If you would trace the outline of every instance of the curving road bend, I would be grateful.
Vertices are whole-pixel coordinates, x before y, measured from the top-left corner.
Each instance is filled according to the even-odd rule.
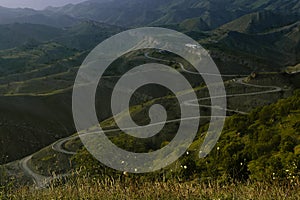
[[[230,97],[249,96],[254,96],[258,95],[263,94],[277,93],[282,91],[284,90],[280,87],[274,86],[264,86],[252,84],[246,83],[242,80],[245,80],[242,78],[238,78],[240,79],[237,79],[236,83],[243,85],[248,86],[259,88],[264,88],[269,90],[258,92],[244,93],[238,94],[226,95],[227,98]],[[213,98],[222,98],[225,96],[215,96],[211,97],[207,97],[199,99],[198,100],[198,101],[205,100],[209,100]],[[189,101],[185,103],[185,104],[189,106],[199,106],[197,103],[193,103],[193,101]],[[236,112],[242,114],[248,114],[243,112],[235,110],[226,109],[227,111]],[[208,107],[207,106],[203,105],[201,105],[200,106],[204,107]]]
[[[73,136],[65,138],[59,140],[56,142],[52,144],[52,149],[58,152],[69,155],[73,155],[77,153],[75,152],[73,152],[65,150],[63,147],[65,143],[72,140],[77,138],[77,136]]]
[[[243,85],[258,88],[260,88],[269,89],[265,91],[257,92],[245,93],[228,95],[207,97],[199,99],[197,101],[208,100],[215,98],[233,97],[246,96],[251,96],[263,94],[282,92],[284,90],[280,87],[274,86],[264,86],[246,83],[244,82],[244,78],[240,78],[236,80],[236,83]],[[182,63],[176,63],[180,65],[181,70],[187,73],[199,75],[217,76],[228,77],[247,77],[250,75],[239,75],[235,74],[223,75],[219,74],[203,73],[193,72],[186,69]],[[198,106],[202,107],[211,108],[211,106],[203,105],[199,105],[198,102],[189,101],[183,103],[187,106]],[[147,58],[158,61],[166,62],[170,62],[167,60],[161,59],[153,57],[149,55],[149,51],[143,55]],[[236,110],[233,110],[225,108],[219,108],[215,107],[215,109],[220,109],[245,115],[245,114],[249,114],[248,113]]]
[[[47,177],[36,173],[31,170],[28,165],[29,160],[31,160],[32,156],[33,155],[26,157],[19,161],[19,165],[21,169],[25,172],[25,174],[31,177],[32,177],[33,180],[37,188],[45,188],[51,179],[51,177]]]
[[[51,146],[54,151],[65,154],[72,155],[76,154],[76,152],[69,151],[65,149],[63,147],[65,143],[78,138],[94,134],[98,134],[100,132],[98,131],[94,132],[89,132],[80,134],[80,137],[79,135],[75,135],[67,138],[62,139],[57,142],[53,143],[52,146]],[[204,119],[211,118],[211,116],[198,116],[196,117],[191,117],[179,119],[170,120],[161,122],[155,123],[150,124],[143,127],[134,127],[123,128],[122,130],[118,128],[117,129],[113,129],[105,130],[101,131],[101,133],[111,133],[119,131],[129,131],[134,129],[138,129],[140,128],[157,126],[159,125],[166,124],[183,121],[203,118]],[[227,116],[225,116],[214,116],[214,118],[223,118]]]
[[[33,179],[35,183],[37,188],[46,188],[50,181],[68,176],[68,174],[65,174],[54,177],[47,177],[36,173],[32,171],[28,165],[28,161],[33,157],[29,156],[19,161],[19,165],[22,170],[29,176]],[[279,92],[284,90],[282,88],[274,86],[264,86],[246,83],[244,82],[244,78],[240,78],[236,80],[236,83],[243,85],[248,86],[259,88],[263,88],[268,89],[265,91],[248,93],[236,94],[222,96],[206,97],[198,99],[198,101],[204,100],[208,100],[212,98],[236,97],[241,96],[249,96]],[[99,133],[100,132],[90,132],[84,134],[76,135],[61,139],[51,145],[52,149],[57,152],[69,155],[73,155],[77,153],[64,149],[64,144],[75,139],[86,136],[87,135]],[[183,120],[189,120],[203,118],[209,118],[213,117],[218,118],[224,118],[224,116],[200,116],[202,117],[196,116],[198,117],[190,117],[188,118],[171,120],[147,125],[148,126],[154,126],[176,122]],[[213,74],[207,73],[200,73],[200,74],[205,75],[217,76],[228,77],[248,77],[245,75],[238,75],[234,74],[228,75]],[[146,58],[158,61],[168,62],[169,61],[149,56],[149,53],[145,53],[144,55]],[[183,71],[187,73],[199,75],[199,73],[190,71],[187,70],[182,63],[178,63]],[[220,109],[245,115],[246,113],[241,111],[224,108],[214,108]],[[199,106],[198,102],[187,101],[182,104],[189,106]],[[112,129],[110,130],[104,130],[103,133],[109,133],[113,132],[120,131],[120,129]],[[211,108],[211,106],[205,105],[199,105],[202,107]],[[128,127],[130,128],[123,129],[123,131],[128,130],[137,129],[133,128]],[[118,76],[110,76],[104,78],[120,77]]]
[[[234,97],[243,96],[250,96],[262,94],[273,93],[279,92],[283,90],[282,88],[274,86],[264,86],[251,84],[243,82],[243,78],[236,79],[236,83],[248,86],[259,88],[264,88],[269,90],[259,92],[245,93],[222,96],[206,97],[198,99],[198,101],[204,100],[208,100],[212,98]],[[75,135],[67,138],[62,139],[58,141],[52,145],[52,149],[58,152],[66,154],[73,155],[77,153],[75,152],[69,151],[63,148],[64,144],[69,141],[75,139],[79,138],[79,135]],[[180,119],[171,120],[164,122],[160,122],[152,124],[147,125],[146,127],[154,126],[176,122],[178,122],[182,120],[189,120],[197,118],[209,118],[212,116],[202,116],[200,117],[192,117]],[[199,104],[195,102],[188,101],[183,103],[185,104],[183,105],[190,106],[198,106],[202,107],[211,108],[211,106],[205,105],[199,105]],[[225,109],[226,111],[233,112],[245,115],[249,113],[236,110],[229,109],[225,108],[215,108],[218,109]],[[151,57],[147,52],[145,55],[147,58],[166,62],[167,60],[160,59]],[[104,133],[109,133],[113,132],[120,131],[120,129],[112,129],[110,130],[106,130],[102,132]],[[91,132],[89,133],[81,134],[80,137],[84,137],[86,135],[95,134],[99,132]],[[184,71],[188,73],[194,73],[196,72],[191,72],[185,69],[183,65],[179,63]],[[123,129],[123,131],[127,130],[131,130],[135,128],[132,128],[128,127],[128,128]],[[213,116],[217,118],[219,118],[217,117],[224,118],[224,116],[223,116]],[[235,77],[238,75],[228,75],[227,76]],[[209,74],[215,76],[218,74]]]
[[[229,74],[223,74],[219,75],[221,74],[204,73],[195,72],[187,70],[182,63],[176,63],[179,64],[182,71],[190,74],[201,75],[215,76],[230,77],[247,77],[250,75],[245,75]],[[167,60],[161,59],[153,57],[149,55],[149,52],[148,52],[144,54],[145,57],[152,60],[160,61],[165,62],[170,62]]]
[[[26,157],[19,161],[19,167],[23,170],[26,175],[32,177],[32,178],[37,189],[39,189],[48,187],[49,183],[54,180],[61,179],[65,177],[69,176],[69,174],[64,174],[47,177],[40,174],[38,174],[31,169],[30,168],[28,164],[28,162],[32,159],[33,155],[29,155],[31,156]]]

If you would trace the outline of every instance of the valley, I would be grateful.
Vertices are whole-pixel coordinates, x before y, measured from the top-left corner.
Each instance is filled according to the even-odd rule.
[[[59,140],[48,147],[34,154],[19,161],[7,165],[8,170],[12,166],[18,166],[19,170],[23,171],[23,176],[31,179],[35,183],[36,187],[41,188],[47,187],[50,182],[56,179],[61,179],[66,178],[69,174],[59,174],[62,172],[66,172],[72,169],[71,160],[70,160],[82,146],[80,141],[80,137],[84,137],[86,135],[97,134],[97,132],[92,132],[90,129],[90,132],[78,134]],[[276,86],[257,85],[257,82],[262,82],[265,78],[249,80],[250,74],[249,76],[243,75],[245,78],[240,78],[230,79],[226,85],[241,85],[243,89],[243,93],[231,94],[227,93],[226,97],[228,99],[231,109],[227,108],[219,108],[221,109],[225,109],[230,115],[235,114],[248,115],[248,113],[243,110],[239,110],[238,106],[233,106],[234,99],[242,99],[239,97],[245,97],[254,96],[254,100],[258,96],[264,96],[269,99],[271,95],[276,98],[273,102],[285,95],[290,95],[294,86],[290,85],[284,88]],[[113,129],[117,126],[112,122],[105,122],[111,120],[110,118],[102,123],[106,124],[110,124],[108,127],[104,126],[104,133],[108,134],[112,133],[114,135],[118,132],[122,132],[119,128]],[[189,117],[191,118],[170,120],[165,122],[161,122],[154,124],[150,124],[147,126],[156,126],[162,123],[171,124],[177,123],[183,120],[190,120],[195,117]],[[219,97],[203,97],[198,99],[201,108],[210,108],[211,106],[203,104],[200,103],[211,98],[221,98]],[[144,54],[146,58],[162,62],[170,62],[167,60],[161,59],[150,56],[148,52]],[[182,67],[179,69],[186,73],[195,74],[197,73],[186,69],[182,63],[178,63]],[[187,106],[198,106],[198,102],[183,102]],[[209,115],[205,116],[201,115],[201,118],[208,120],[211,117],[219,117]],[[264,75],[260,75],[266,77],[276,75],[273,73],[264,73]],[[72,143],[72,150],[66,149],[66,144]],[[63,165],[59,164],[54,166],[49,165],[54,164],[52,159],[56,159],[55,163],[64,163]],[[223,75],[226,77],[237,77],[242,75]],[[37,166],[41,166],[37,169],[43,169],[43,171],[32,170]],[[252,102],[255,103],[250,110],[258,106],[257,102]],[[53,157],[49,160],[44,158],[47,155]],[[244,89],[249,87],[248,91],[253,91],[247,93]],[[135,110],[136,114],[143,111]],[[47,172],[45,170],[49,167],[51,170]],[[199,92],[206,89],[205,88],[201,88]],[[211,76],[217,76],[214,74],[208,74]],[[266,104],[265,102],[261,102],[261,105]],[[61,156],[56,156],[56,154],[61,154]],[[247,106],[251,105],[248,101]],[[281,95],[273,95],[273,93]],[[131,130],[130,126],[127,130]],[[237,89],[237,86],[233,87]],[[53,172],[55,175],[51,175]],[[50,161],[47,165],[46,163]]]
[[[296,0],[287,1],[279,0],[164,0],[88,0],[81,3],[36,10],[29,8],[10,8],[0,7],[0,199],[17,199],[28,195],[29,199],[40,198],[63,198],[62,192],[71,193],[74,189],[73,183],[85,186],[92,185],[96,191],[102,191],[98,187],[112,189],[113,199],[118,195],[130,199],[134,197],[138,183],[153,184],[157,186],[165,183],[183,188],[188,184],[190,194],[183,196],[174,190],[169,194],[185,200],[196,191],[199,198],[212,199],[214,188],[219,188],[216,194],[217,199],[235,199],[234,194],[222,193],[222,189],[234,185],[238,191],[237,183],[248,188],[268,188],[275,194],[286,194],[285,199],[297,199],[300,195],[295,188],[299,187],[300,167],[300,134],[300,100],[300,3]],[[161,27],[176,30],[190,36],[206,49],[219,69],[220,74],[198,72],[189,62],[178,55],[161,49],[144,49],[128,52],[112,62],[99,82],[96,90],[95,109],[99,124],[82,131],[76,130],[72,110],[72,96],[77,72],[88,55],[98,44],[123,31],[140,27]],[[197,135],[187,152],[176,161],[165,168],[149,174],[134,174],[114,170],[101,163],[91,155],[81,141],[82,138],[97,135],[97,126],[101,125],[102,131],[115,146],[134,153],[145,153],[154,152],[170,144],[182,120],[191,123],[196,119],[200,119]],[[192,86],[193,91],[181,91],[175,94],[167,88],[154,85],[144,86],[135,91],[129,103],[129,117],[122,112],[113,117],[111,106],[112,91],[119,80],[127,71],[146,63],[154,63],[166,65],[183,75]],[[224,120],[225,124],[221,135],[216,145],[208,156],[201,157],[200,147],[208,133],[210,123],[213,119]],[[128,135],[125,131],[134,132],[136,128],[126,127],[123,131],[119,128],[116,120],[121,121],[131,117],[136,124],[147,127],[164,127],[157,135],[147,138],[138,138]],[[227,95],[211,96],[203,77],[222,77]],[[151,123],[149,115],[150,108],[157,104],[166,108],[167,118],[166,122]],[[200,109],[200,116],[189,116],[181,119],[181,106]],[[186,96],[195,93],[198,101],[186,101],[179,105],[175,95]],[[227,101],[227,107],[212,107],[212,101],[225,97]],[[243,194],[246,199],[259,197],[264,192],[256,193]],[[214,109],[226,112],[226,116],[211,116]],[[160,195],[154,198],[145,187],[141,186],[141,190],[152,199],[157,199]],[[199,197],[200,192],[195,188],[202,184],[206,193]],[[130,197],[121,195],[125,190],[129,191]],[[198,45],[185,44],[192,50]],[[127,75],[134,80],[135,73]],[[120,91],[120,95],[127,93],[126,89]],[[46,197],[43,192],[52,193]],[[213,188],[205,187],[206,183]],[[270,189],[275,184],[274,191]]]

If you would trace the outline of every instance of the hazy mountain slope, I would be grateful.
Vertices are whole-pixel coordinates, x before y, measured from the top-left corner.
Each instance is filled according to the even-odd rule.
[[[294,65],[300,62],[299,40],[300,36],[299,30],[300,26],[300,17],[295,14],[288,14],[276,13],[272,11],[261,11],[245,15],[222,26],[210,32],[210,36],[200,40],[200,43],[212,50],[212,55],[221,60],[230,61],[244,65],[258,71],[264,70],[267,71],[280,70],[288,65]]]
[[[93,48],[105,39],[120,32],[124,30],[124,28],[112,25],[110,25],[93,21],[85,20],[71,27],[64,29],[64,34],[60,37],[53,39],[57,42],[69,47],[74,48],[81,50],[88,50]]]
[[[222,46],[222,48],[235,52],[234,54],[238,55],[241,53],[247,53],[251,57],[256,57],[263,61],[268,65],[270,69],[274,69],[282,67],[289,65],[293,65],[298,63],[300,58],[299,39],[299,33],[300,23],[296,23],[292,26],[289,26],[276,30],[262,34],[257,34],[255,35],[241,32],[233,31],[229,31],[222,36],[218,42],[217,46]]]
[[[22,24],[16,23],[18,24],[14,24],[0,25],[0,50],[2,49],[6,49],[11,48],[22,45],[30,41],[34,41],[39,42],[46,41],[60,36],[63,32],[61,29],[43,25],[26,24]]]
[[[46,15],[41,13],[37,13],[37,14],[20,17],[16,17],[9,19],[6,20],[1,23],[3,23],[7,24],[8,23],[25,23],[40,24],[57,27],[68,27],[73,25],[77,23],[79,21],[78,20],[69,16],[63,15],[54,15],[56,14],[50,15]]]
[[[189,31],[204,31],[209,30],[209,26],[200,18],[190,18],[192,19],[187,19],[180,23],[179,26],[181,29]]]
[[[22,23],[25,23],[40,24],[58,27],[62,27],[71,26],[78,22],[78,20],[69,16],[65,15],[62,15],[58,13],[54,13],[42,11],[38,11],[31,9],[16,9],[0,7],[0,24]]]
[[[32,9],[19,9],[21,8],[16,9],[1,7],[0,5],[0,22],[3,23],[8,19],[10,18],[26,16],[28,15],[32,15],[38,12]]]
[[[158,0],[151,1],[129,0],[131,1],[126,0],[124,1],[112,1],[106,2],[90,1],[75,5],[68,5],[64,7],[60,8],[52,8],[51,11],[79,18],[86,18],[98,21],[125,26],[142,25],[150,23],[154,21],[163,15],[162,11],[158,9],[161,5],[168,5],[168,2],[171,2],[171,0],[162,1]]]
[[[99,43],[108,37],[120,32],[125,29],[115,26],[86,20],[78,23],[72,26],[65,28],[58,28],[45,25],[33,24],[24,23],[24,24],[17,23],[11,24],[0,25],[0,50],[12,48],[19,47],[23,45],[36,43],[36,44],[44,42],[53,41],[61,44],[71,48],[75,48],[83,50],[91,49]]]
[[[218,43],[214,47],[210,48],[211,53],[219,68],[221,67],[229,72],[236,68],[241,75],[245,71],[257,71],[276,72],[283,71],[286,66],[293,65],[299,62],[299,56],[294,53],[290,52],[286,52],[279,50],[277,46],[269,46],[269,43],[264,41],[265,38],[254,38],[250,36],[240,34],[236,32],[232,32],[228,37]],[[266,38],[270,43],[270,38]],[[261,53],[266,53],[265,55],[261,55]],[[259,45],[258,42],[262,42]]]
[[[240,32],[245,33],[252,33],[252,34],[265,32],[270,31],[274,29],[289,25],[294,23],[298,20],[300,19],[300,16],[288,14],[282,14],[269,11],[259,11],[261,12],[256,12],[249,14],[248,14],[237,19],[220,27],[221,30],[227,30]]]

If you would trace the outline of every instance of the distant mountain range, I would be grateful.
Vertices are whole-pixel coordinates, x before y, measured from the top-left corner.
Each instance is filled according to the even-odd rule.
[[[244,15],[265,10],[271,11],[284,14],[300,14],[300,5],[298,0],[291,0],[287,2],[286,0],[223,0],[136,0],[92,0],[74,5],[70,4],[63,7],[49,7],[42,11],[37,11],[30,9],[11,9],[0,7],[0,24],[17,22],[22,23],[35,23],[61,27],[70,26],[82,19],[87,19],[121,26],[130,27],[156,25],[179,24],[188,19],[197,19],[201,21],[202,27],[213,29],[225,24]]]
[[[187,19],[194,18],[199,18],[211,28],[215,28],[233,20],[246,14],[264,10],[266,10],[288,14],[300,12],[300,5],[298,0],[292,0],[288,2],[284,0],[242,0],[244,1],[236,0],[162,0],[126,0],[94,1],[96,0],[84,2],[76,5],[69,5],[59,8],[50,8],[46,11],[51,11],[58,14],[71,16],[77,18],[87,18],[98,21],[125,26],[163,25],[168,24],[180,23]]]
[[[71,26],[77,23],[79,20],[66,15],[56,14],[45,11],[38,11],[31,9],[19,9],[21,8],[16,9],[0,7],[0,24],[22,23],[42,24],[57,27],[62,27]]]
[[[130,27],[151,26],[160,26],[175,29],[186,33],[215,52],[216,57],[227,57],[226,59],[232,55],[236,55],[235,62],[257,68],[263,68],[270,67],[276,70],[287,65],[297,65],[300,61],[300,38],[299,34],[300,22],[300,2],[291,0],[287,3],[281,0],[264,1],[204,0],[167,0],[163,1],[157,0],[104,0],[100,1],[87,1],[76,5],[70,4],[60,8],[49,7],[41,12],[31,9],[11,9],[0,7],[0,49],[7,49],[34,42],[56,42],[71,48],[75,48],[79,50],[89,50],[106,38]],[[227,54],[220,56],[221,52],[227,52]]]

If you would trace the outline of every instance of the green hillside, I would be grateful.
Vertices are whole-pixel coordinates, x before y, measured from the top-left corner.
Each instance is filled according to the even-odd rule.
[[[299,20],[299,18],[297,15],[293,15],[289,13],[285,14],[268,11],[261,11],[259,12],[251,13],[243,16],[224,25],[219,28],[219,29],[227,31],[236,31],[242,33],[256,34],[260,33],[260,34],[272,31],[286,26],[291,25]]]
[[[79,139],[71,140],[64,145],[65,150],[78,152],[74,157],[56,152],[50,148],[46,148],[35,154],[28,165],[36,172],[46,175],[65,173],[69,170],[73,171],[73,175],[63,181],[53,182],[49,189],[39,190],[23,190],[26,188],[16,189],[26,196],[37,195],[48,195],[55,197],[63,192],[64,196],[80,195],[89,196],[83,192],[70,193],[76,187],[83,184],[90,188],[104,187],[115,191],[113,197],[124,194],[123,185],[130,187],[125,190],[132,195],[136,195],[134,183],[165,184],[182,187],[186,184],[191,184],[189,188],[194,191],[190,195],[198,196],[201,192],[195,189],[201,186],[211,185],[214,195],[233,197],[227,189],[222,192],[221,188],[234,187],[232,188],[246,187],[240,191],[234,190],[235,195],[243,195],[248,198],[251,196],[267,198],[271,195],[281,195],[282,187],[287,188],[283,185],[288,185],[289,189],[284,194],[288,193],[290,199],[297,198],[297,190],[300,173],[299,169],[300,143],[299,127],[300,107],[300,94],[298,89],[290,98],[282,99],[275,103],[252,110],[249,115],[235,115],[228,117],[220,139],[212,152],[204,159],[198,159],[200,146],[208,126],[204,125],[199,129],[198,136],[184,156],[169,167],[151,174],[139,175],[122,175],[123,173],[106,168],[92,157],[85,149],[78,150]],[[130,146],[132,141],[124,140],[119,137],[111,136],[114,142],[123,147]],[[268,188],[268,193],[256,192],[256,187]],[[140,190],[144,191],[143,195],[150,195],[143,184],[139,184]],[[15,188],[3,187],[10,190],[4,195],[12,195]],[[160,195],[166,195],[165,190],[158,187]],[[97,189],[99,197],[105,195],[104,191]],[[175,191],[169,191],[171,195],[181,196]],[[10,174],[13,168],[11,164],[8,168]],[[121,189],[116,190],[110,187],[117,187]],[[245,188],[254,188],[249,191]],[[207,195],[210,199],[213,194]],[[109,123],[102,123],[107,126]]]
[[[32,42],[26,44],[21,47],[7,50],[0,51],[1,58],[0,59],[1,83],[4,84],[21,81],[31,78],[43,77],[66,70],[67,66],[63,67],[63,66],[58,69],[54,66],[63,65],[66,63],[72,66],[72,60],[68,60],[69,57],[74,57],[78,56],[79,52],[54,42],[48,43],[39,44],[39,43]],[[48,70],[48,74],[43,72]],[[51,73],[51,69],[53,70]]]
[[[255,57],[265,64],[272,67],[266,70],[277,69],[281,69],[289,65],[293,65],[298,63],[300,57],[298,51],[299,47],[299,39],[297,38],[298,32],[297,34],[299,25],[295,25],[295,27],[289,28],[286,32],[282,31],[257,35],[254,35],[231,31],[226,34],[224,38],[222,38],[216,46],[219,46],[224,49],[231,50],[235,53],[232,54],[238,55],[241,53],[245,53],[249,55],[249,57]]]
[[[71,102],[71,93],[67,94],[61,94],[48,97],[26,97],[22,96],[16,97],[0,97],[0,111],[1,109],[0,118],[1,122],[0,131],[1,144],[0,147],[0,163],[2,164],[22,158],[48,145],[62,137],[65,137],[75,132],[72,118],[71,105],[67,102]]]
[[[209,26],[200,18],[190,18],[192,19],[187,19],[180,23],[179,26],[181,28],[184,30],[189,31],[197,31],[195,32],[205,31],[209,30]]]
[[[0,163],[6,163],[23,157],[36,151],[60,138],[65,137],[75,132],[72,118],[71,107],[71,93],[76,75],[78,69],[88,52],[86,50],[90,49],[103,40],[121,29],[117,27],[89,21],[86,21],[66,29],[55,28],[43,25],[31,24],[22,24],[0,25],[3,30],[3,41],[0,45],[7,45],[2,48],[9,48],[8,44],[15,48],[0,50],[0,90],[1,112],[0,116],[1,120],[0,137],[1,135]],[[105,112],[104,116],[108,116]]]
[[[39,42],[48,41],[56,37],[58,37],[62,34],[62,30],[55,28],[43,25],[23,24],[9,24],[5,25],[0,25],[0,50],[5,49],[14,48],[14,47],[23,45],[28,42],[33,41]]]
[[[235,115],[226,119],[226,124],[221,137],[212,153],[207,158],[203,159],[197,158],[203,138],[201,136],[205,126],[200,130],[198,139],[194,141],[189,150],[189,155],[184,156],[181,160],[161,172],[167,177],[179,177],[187,180],[198,178],[202,180],[211,179],[226,182],[232,180],[246,181],[247,179],[271,182],[274,180],[289,181],[292,183],[298,179],[300,175],[299,167],[300,165],[300,132],[299,128],[300,106],[300,94],[298,90],[294,96],[281,100],[274,104],[253,110],[249,115]],[[85,172],[98,177],[104,169],[102,165],[91,157],[85,150],[81,150],[75,157],[75,163],[79,164],[79,168],[84,169]],[[103,175],[108,176],[109,169],[106,169]],[[187,166],[187,169],[177,167],[175,166]],[[129,145],[128,142],[123,143],[124,147]],[[115,176],[113,170],[111,176]]]
[[[121,32],[124,28],[107,24],[86,20],[82,20],[82,21],[64,28],[57,28],[52,26],[35,24],[33,23],[16,23],[10,24],[0,25],[0,50],[10,49],[12,48],[37,44],[49,42],[56,42],[62,45],[66,46],[70,48],[75,48],[81,50],[89,50],[105,39],[117,33]]]
[[[116,34],[125,30],[124,28],[117,26],[97,22],[95,21],[85,20],[75,25],[68,28],[64,29],[64,34],[60,37],[53,39],[57,42],[69,47],[78,49],[82,51],[87,50],[93,49],[94,47],[104,40]]]
[[[211,55],[217,60],[228,61],[248,67],[256,71],[283,71],[286,66],[295,65],[299,63],[299,18],[294,16],[278,14],[274,14],[273,12],[268,12],[259,12],[246,15],[229,23],[224,25],[219,28],[212,31],[208,37],[199,39],[200,43],[211,51]]]
[[[54,112],[54,115],[63,116],[63,121],[67,121],[68,130],[72,130],[73,126],[70,108],[71,102],[70,95],[76,74],[78,68],[88,52],[73,49],[55,42],[36,43],[32,42],[17,48],[1,51],[0,68],[2,75],[0,78],[0,92],[4,96],[2,106],[11,108],[8,112],[14,113],[8,117],[11,125],[21,120],[17,116],[18,109],[25,109],[28,115],[32,115],[32,111],[26,107],[31,108],[30,101],[43,105],[38,110],[42,112],[28,119],[26,123],[36,124],[43,114],[41,113]],[[3,155],[10,155],[9,162],[15,158],[20,158],[28,153],[33,153],[38,149],[54,141],[55,138],[72,134],[73,132],[59,130],[49,138],[45,137],[45,141],[34,147],[28,146],[28,150],[14,156],[12,156],[14,151],[8,147],[12,145],[3,145]],[[283,96],[279,93],[268,96],[261,96],[261,100],[253,105],[252,103],[256,98],[254,97],[240,98],[239,101],[230,101],[230,107],[236,109],[245,109],[245,112],[258,105],[263,105],[270,103],[269,99],[277,99]],[[99,35],[99,40],[108,34],[104,29],[100,28],[92,33],[93,26],[100,27],[106,26],[93,22],[87,22],[66,30],[70,32],[76,33],[80,36],[85,35],[91,31],[91,35]],[[143,51],[115,62],[120,69],[114,72],[109,74],[122,73],[126,64],[135,65],[144,63],[145,57]],[[280,75],[273,80],[267,77],[260,76],[261,80],[264,80],[263,84],[270,85],[274,85],[290,87],[289,79]],[[228,93],[251,92],[261,91],[258,89],[250,88],[236,84],[228,84]],[[251,71],[247,72],[243,69],[234,69],[232,65],[228,63],[225,67],[221,64],[220,69],[223,73],[232,73],[239,74],[250,73]],[[33,131],[35,135],[33,140],[32,134],[26,134],[25,139],[36,143],[42,135],[40,131],[42,128],[32,125]],[[110,116],[108,99],[107,102],[102,100],[100,105],[103,110],[101,120]],[[108,94],[116,79],[109,79],[105,81],[103,90],[104,94]],[[67,110],[62,113],[62,109],[47,108],[48,98],[57,103],[58,107],[65,105]],[[11,106],[10,101],[15,103],[15,98],[17,102],[21,98],[25,103],[22,107]],[[136,100],[145,100],[150,97],[146,90]],[[4,130],[2,134],[9,140],[13,142],[10,136]],[[192,80],[199,82],[199,78],[195,76],[191,76]],[[51,121],[52,117],[47,118],[45,115],[45,121]],[[102,30],[107,34],[98,34]],[[202,95],[209,95],[205,91]],[[58,127],[62,127],[59,124],[55,123]],[[40,122],[41,127],[45,126]],[[2,162],[7,162],[4,158]],[[128,63],[127,64],[127,60],[132,60]],[[82,32],[77,31],[78,29]]]
[[[57,43],[41,43],[31,42],[20,47],[7,50],[0,51],[0,69],[1,73],[0,80],[0,96],[1,124],[0,133],[2,142],[0,152],[1,157],[0,162],[4,163],[18,159],[32,153],[62,137],[69,135],[75,131],[73,124],[71,112],[71,90],[76,72],[76,66],[80,65],[81,55],[78,51],[68,48]]]
[[[83,166],[89,167],[84,172],[91,173],[100,170],[103,166],[96,161],[84,150],[80,150],[82,145],[79,139],[75,137],[63,143],[62,146],[65,150],[73,152],[81,152],[72,159],[69,155],[55,151],[52,146],[43,149],[34,154],[28,165],[37,173],[46,176],[51,176],[53,173],[58,174],[64,173],[74,169],[74,164],[78,167]],[[291,96],[291,89],[284,92],[277,92],[273,94],[263,94],[251,96],[239,97],[228,97],[228,109],[238,110],[245,112],[252,112],[248,115],[233,115],[234,111],[226,113],[233,116],[228,118],[223,134],[231,137],[236,136],[237,133],[242,131],[242,127],[247,127],[256,122],[260,108],[253,111],[254,108],[272,103],[285,96]],[[120,131],[115,131],[108,135],[113,142],[122,148],[135,152],[146,152],[158,149],[173,138],[173,133],[176,133],[179,124],[175,122],[169,124],[155,137],[144,140],[136,139],[125,134]],[[173,102],[174,97],[169,96],[165,97],[157,98],[145,103],[136,105],[131,108],[131,117],[140,124],[145,124],[149,123],[147,115],[150,106],[154,104],[160,104],[165,106],[171,119],[175,119],[179,116],[176,102]],[[281,85],[286,85],[285,88],[293,87],[285,77],[281,75],[268,74],[270,75],[259,75],[259,78],[250,81],[249,84]],[[248,87],[229,81],[226,84],[227,95],[243,93],[262,92],[267,90],[264,88],[258,88]],[[197,139],[191,147],[189,152],[194,152],[196,157],[201,144],[208,120],[201,119],[201,127]],[[289,98],[269,107],[276,107],[281,106],[279,110],[287,106],[298,98],[298,93],[293,97]],[[117,126],[111,117],[100,124],[106,130],[117,129]],[[196,89],[198,97],[204,97],[209,94],[205,87],[200,87]],[[201,108],[201,116],[209,115],[210,109]],[[299,106],[297,101],[292,103],[292,108],[287,107],[287,112],[294,108],[293,106]],[[253,128],[256,133],[260,133],[261,128]],[[298,114],[293,117],[293,122],[297,121]],[[210,104],[207,102],[199,102],[203,104]],[[211,159],[215,159],[213,152]],[[276,112],[271,111],[273,114],[277,116]],[[227,141],[223,143],[221,138],[221,143],[225,145]],[[243,136],[249,134],[246,131]],[[219,174],[215,173],[217,179]],[[9,165],[10,168],[15,165]],[[197,164],[202,165],[202,162]],[[229,159],[228,157],[223,159]],[[285,114],[282,118],[286,116]]]

